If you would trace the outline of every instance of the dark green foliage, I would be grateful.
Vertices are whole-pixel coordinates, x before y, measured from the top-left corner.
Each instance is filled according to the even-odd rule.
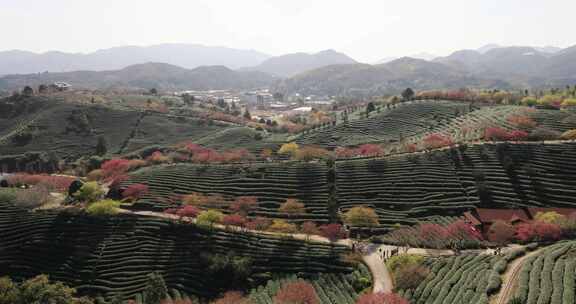
[[[106,154],[107,152],[107,142],[105,138],[101,136],[99,136],[97,140],[97,142],[95,150],[95,154],[99,156],[102,156]]]
[[[58,214],[52,211],[31,213],[10,204],[0,203],[0,249],[0,269],[2,275],[9,275],[19,280],[32,277],[39,273],[47,273],[55,280],[78,287],[79,294],[95,296],[100,295],[108,302],[120,294],[126,299],[132,299],[146,288],[146,282],[149,274],[156,271],[162,274],[168,289],[177,289],[187,294],[205,298],[214,298],[226,288],[215,276],[211,275],[206,260],[200,258],[201,254],[209,252],[215,255],[226,256],[232,251],[236,253],[232,259],[230,267],[241,273],[251,272],[248,283],[242,281],[242,287],[251,282],[262,283],[258,278],[267,273],[271,275],[299,273],[309,277],[319,273],[347,274],[353,270],[351,265],[341,260],[341,254],[348,252],[347,248],[338,245],[318,244],[306,244],[302,241],[217,230],[210,232],[191,225],[185,225],[155,218],[121,215],[111,218],[95,218],[72,212]]]
[[[157,271],[153,273],[149,274],[147,281],[145,291],[144,289],[143,296],[144,304],[160,304],[161,301],[165,299],[168,292],[165,282],[163,278]]]
[[[402,97],[406,100],[408,100],[414,97],[415,93],[414,92],[411,88],[407,88],[401,93]]]

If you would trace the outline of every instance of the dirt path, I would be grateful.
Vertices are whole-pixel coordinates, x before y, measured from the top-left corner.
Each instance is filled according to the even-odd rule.
[[[282,233],[247,229],[233,226],[227,226],[220,224],[215,224],[211,227],[222,230],[234,231],[253,234],[274,236],[314,242],[328,244],[332,243],[329,239],[316,235],[308,235],[295,233],[295,234]],[[135,215],[155,217],[178,221],[182,221],[185,223],[196,223],[196,219],[188,217],[181,217],[177,215],[150,211],[132,211],[124,209],[120,209],[121,213],[135,214]],[[351,240],[347,239],[343,239],[333,243],[335,244],[351,247]]]
[[[387,250],[391,250],[397,247],[394,246],[380,245],[372,244],[367,247],[367,253],[363,257],[364,262],[366,263],[369,268],[372,275],[373,281],[373,293],[378,293],[380,292],[389,293],[393,291],[393,281],[384,261],[381,256],[383,251]]]
[[[490,303],[497,304],[507,304],[513,296],[519,276],[521,270],[525,260],[529,257],[535,255],[539,253],[541,249],[538,249],[523,256],[514,260],[508,267],[502,277],[503,284],[501,287],[499,292],[495,298],[496,299]]]

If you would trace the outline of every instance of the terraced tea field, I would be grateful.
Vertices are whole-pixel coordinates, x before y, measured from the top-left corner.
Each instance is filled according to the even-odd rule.
[[[576,242],[571,241],[569,242],[563,242],[552,245],[546,248],[534,256],[529,257],[524,261],[516,287],[516,295],[523,303],[530,304],[547,303],[554,304],[575,303],[576,281]]]
[[[468,254],[452,257],[443,257],[429,258],[425,261],[425,265],[431,270],[427,278],[419,284],[417,288],[401,291],[401,294],[413,304],[431,304],[442,303],[451,304],[472,303],[476,304],[485,303],[489,303],[489,298],[499,290],[501,283],[500,275],[506,269],[507,263],[515,257],[515,253],[504,256],[482,255],[476,255]]]
[[[340,146],[349,146],[370,143],[381,143],[394,142],[404,138],[410,137],[447,123],[451,120],[470,111],[471,107],[469,103],[446,101],[414,101],[398,105],[388,110],[384,109],[381,113],[372,113],[372,117],[366,119],[354,120],[331,127],[325,128],[302,135],[295,141],[299,144],[312,144],[332,148]]]
[[[413,224],[416,220],[435,215],[460,215],[464,210],[477,206],[495,208],[530,206],[565,207],[576,207],[576,183],[572,177],[576,167],[572,160],[576,157],[576,143],[563,143],[561,144],[485,144],[421,154],[399,156],[377,159],[339,161],[336,166],[337,196],[340,208],[344,211],[356,205],[367,205],[375,208],[383,226],[389,226],[396,223],[405,224]]]
[[[144,209],[164,209],[172,206],[165,200],[171,196],[188,194],[195,192],[218,194],[231,197],[244,196],[257,196],[259,203],[259,207],[255,214],[262,216],[271,217],[281,217],[276,210],[287,198],[297,198],[305,204],[308,216],[299,220],[310,219],[321,222],[328,220],[328,203],[329,187],[327,177],[328,167],[322,163],[285,162],[276,164],[258,163],[239,165],[203,165],[185,164],[162,166],[143,169],[134,173],[130,183],[144,183],[149,185],[150,190],[148,194],[137,202],[134,207]]]
[[[156,270],[162,274],[168,287],[186,294],[212,298],[228,287],[225,278],[216,274],[207,275],[208,263],[204,256],[225,255],[233,252],[235,257],[249,258],[251,276],[257,280],[266,280],[271,275],[298,274],[303,277],[313,278],[319,273],[332,273],[336,276],[351,273],[355,268],[341,260],[341,254],[346,253],[348,248],[334,245],[311,243],[307,244],[301,241],[217,230],[211,231],[159,219],[124,215],[105,219],[77,215],[57,214],[53,212],[39,212],[31,213],[6,203],[0,203],[0,275],[8,275],[17,279],[31,277],[40,273],[49,274],[51,278],[76,287],[83,294],[99,296],[108,301],[119,294],[126,298],[133,298],[145,288],[147,275]],[[232,275],[227,271],[226,275],[229,279]]]
[[[360,293],[354,289],[354,283],[363,278],[370,278],[369,270],[365,266],[360,265],[359,269],[349,274],[323,274],[311,281],[319,298],[319,303],[324,304],[355,304]],[[249,296],[254,304],[274,304],[273,299],[276,294],[283,284],[299,280],[295,275],[287,278],[269,281],[265,286],[261,286],[251,292]]]

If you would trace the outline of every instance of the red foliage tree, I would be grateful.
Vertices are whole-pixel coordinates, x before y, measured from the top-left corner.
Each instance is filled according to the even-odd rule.
[[[127,187],[126,187],[122,193],[122,197],[125,198],[137,199],[141,197],[143,195],[147,194],[149,190],[148,186],[143,184],[133,184]]]
[[[335,149],[335,153],[338,158],[349,158],[353,157],[357,155],[357,150],[343,147],[339,147]]]
[[[365,144],[360,146],[357,150],[357,154],[364,156],[375,156],[382,155],[384,152],[383,148],[379,145],[373,144]]]
[[[301,225],[300,232],[304,234],[309,235],[319,234],[320,232],[319,228],[317,226],[314,222],[308,221],[306,222],[305,222]]]
[[[247,219],[243,216],[237,214],[233,214],[231,215],[227,215],[223,217],[222,223],[227,226],[234,226],[243,227],[247,224]]]
[[[200,212],[200,208],[199,210],[197,207],[189,205],[187,205],[177,210],[176,214],[182,217],[193,217],[193,218],[197,217]]]
[[[436,133],[428,135],[424,139],[424,147],[428,149],[434,149],[453,145],[453,141],[450,137],[440,134]]]
[[[319,299],[317,294],[314,288],[310,283],[303,281],[296,281],[284,284],[280,290],[279,290],[274,298],[274,304],[319,304]]]
[[[236,198],[236,199],[230,206],[230,210],[242,215],[247,216],[247,215],[258,207],[258,202],[256,197],[252,196],[243,196]]]
[[[318,228],[320,232],[320,235],[327,238],[328,239],[332,242],[334,242],[347,237],[347,235],[340,224],[326,224],[328,225],[323,225]]]
[[[480,232],[473,227],[472,225],[468,224],[462,220],[458,220],[448,225],[446,229],[448,236],[455,239],[466,240],[482,240],[482,236]]]
[[[490,127],[485,130],[484,137],[485,140],[496,141],[504,141],[509,140],[509,135],[508,131],[502,128],[498,127]]]
[[[520,224],[517,228],[516,235],[518,239],[525,242],[534,240],[537,241],[552,241],[559,240],[562,235],[562,231],[561,227],[557,224],[548,223],[536,221],[532,221],[534,222]]]
[[[103,163],[101,166],[101,169],[103,173],[105,179],[111,180],[115,177],[118,176],[123,175],[127,172],[130,167],[130,160],[124,159],[113,159]]]
[[[257,217],[252,220],[246,223],[246,228],[250,230],[258,230],[263,231],[267,229],[271,224],[271,222],[269,219],[261,217]]]
[[[521,141],[527,139],[529,135],[526,131],[519,130],[516,130],[509,132],[507,136],[508,139],[514,141]]]
[[[435,241],[440,239],[442,240],[447,238],[449,234],[446,228],[438,224],[430,223],[423,223],[418,226],[418,231],[420,238],[421,238],[426,241]]]
[[[356,304],[411,304],[407,300],[396,294],[392,293],[367,293],[369,294],[364,294],[357,300]]]

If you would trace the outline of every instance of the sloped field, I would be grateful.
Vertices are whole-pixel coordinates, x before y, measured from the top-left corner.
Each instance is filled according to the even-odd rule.
[[[305,203],[309,220],[328,221],[328,207],[327,203],[329,193],[327,177],[328,169],[326,165],[322,163],[285,162],[276,164],[258,163],[242,165],[202,165],[184,164],[154,167],[135,172],[129,183],[146,183],[150,187],[150,192],[136,203],[135,207],[144,209],[149,208],[160,209],[172,206],[165,199],[177,195],[183,195],[195,192],[218,194],[231,197],[244,196],[254,196],[258,198],[259,206],[256,215],[271,217],[281,217],[276,210],[287,198],[296,198]]]
[[[390,226],[396,223],[410,224],[433,215],[459,215],[464,211],[475,206],[490,208],[514,208],[526,206],[565,207],[576,207],[576,182],[573,178],[576,167],[573,160],[576,156],[576,143],[562,143],[560,144],[485,144],[424,153],[376,159],[338,161],[336,169],[337,197],[340,208],[344,211],[354,206],[365,205],[375,208],[383,226]]]
[[[176,289],[190,295],[212,297],[230,286],[223,286],[222,279],[208,273],[208,264],[201,254],[214,255],[225,255],[232,252],[239,257],[248,257],[252,265],[252,275],[263,276],[296,273],[308,277],[321,273],[350,273],[354,268],[340,260],[340,255],[348,249],[336,245],[306,244],[300,241],[221,231],[212,231],[200,229],[194,226],[178,224],[159,219],[129,216],[121,216],[105,219],[59,214],[48,212],[29,213],[6,203],[0,203],[0,276],[6,275],[18,278],[27,278],[40,273],[49,274],[53,280],[62,281],[79,289],[82,294],[100,295],[109,300],[120,292],[125,298],[133,297],[145,287],[147,274],[158,270],[164,277],[169,288]]]
[[[472,303],[474,304],[489,303],[489,297],[499,290],[501,283],[500,274],[506,269],[507,263],[515,257],[514,255],[501,256],[485,255],[475,255],[470,254],[451,257],[447,257],[429,258],[425,263],[430,270],[429,276],[416,287],[418,288],[401,291],[401,294],[413,304],[433,304],[440,303],[453,304]]]
[[[299,144],[312,144],[332,148],[340,146],[348,146],[369,143],[378,143],[393,142],[416,135],[449,122],[452,119],[470,111],[471,107],[469,103],[446,101],[414,101],[395,106],[390,109],[385,109],[380,113],[372,113],[372,117],[365,119],[355,120],[302,135],[295,141]]]
[[[517,284],[516,292],[516,296],[522,300],[522,303],[531,304],[545,303],[556,304],[575,303],[576,281],[576,242],[571,241],[555,244],[546,248],[536,255],[528,258],[524,261]]]

